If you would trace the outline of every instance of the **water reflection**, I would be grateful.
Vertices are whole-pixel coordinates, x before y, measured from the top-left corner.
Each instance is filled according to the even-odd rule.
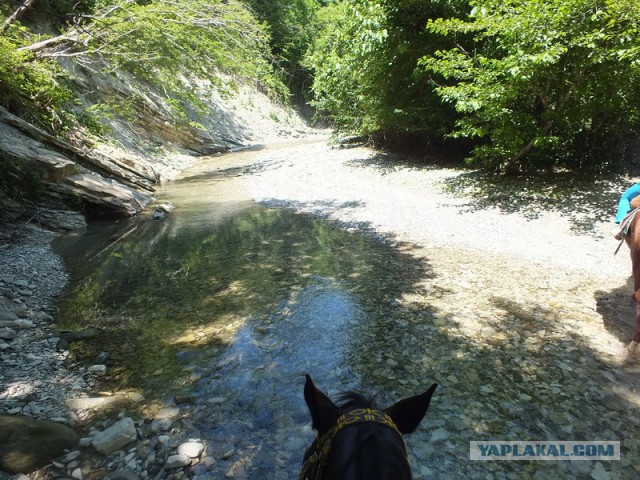
[[[60,244],[75,279],[59,317],[68,329],[91,325],[103,331],[97,343],[77,346],[74,354],[91,362],[100,350],[110,352],[109,369],[115,388],[137,387],[150,399],[192,412],[193,435],[205,441],[216,462],[211,471],[197,471],[205,478],[295,479],[304,450],[313,437],[302,393],[304,371],[312,374],[318,386],[332,393],[355,386],[384,394],[382,405],[422,391],[434,381],[440,385],[426,419],[406,443],[415,478],[636,478],[638,422],[636,388],[623,368],[612,368],[593,347],[600,320],[583,296],[574,295],[573,289],[590,288],[589,283],[568,289],[563,272],[550,272],[524,262],[506,263],[443,247],[411,251],[407,244],[391,249],[323,222],[280,210],[265,209],[247,201],[232,179],[252,167],[247,163],[212,168],[205,163],[165,193],[177,208],[163,223],[138,219],[107,226],[95,226],[81,236],[68,238]],[[623,461],[608,463],[606,477],[587,462],[468,462],[469,440],[623,440]],[[438,267],[437,279],[430,270],[429,261]]]
[[[197,394],[202,400],[196,408],[196,422],[213,447],[215,458],[221,459],[211,472],[212,478],[220,478],[240,460],[243,469],[251,468],[254,478],[270,478],[279,471],[284,475],[299,468],[301,455],[312,434],[308,426],[308,416],[301,400],[302,385],[301,377],[304,372],[313,372],[314,376],[337,383],[341,380],[345,384],[355,379],[355,373],[344,367],[344,351],[352,340],[348,327],[363,315],[354,299],[335,282],[319,277],[312,277],[310,284],[280,306],[274,313],[259,323],[250,323],[239,331],[236,340],[218,361],[197,354],[193,360],[202,379],[197,386]],[[224,453],[235,449],[239,454],[228,458]]]

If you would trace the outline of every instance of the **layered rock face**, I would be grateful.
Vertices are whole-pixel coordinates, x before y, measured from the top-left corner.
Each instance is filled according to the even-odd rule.
[[[60,205],[81,205],[83,210],[99,215],[122,216],[132,216],[142,211],[153,198],[153,189],[156,179],[152,176],[129,167],[125,168],[116,160],[89,150],[85,151],[54,137],[8,112],[0,106],[0,162],[8,187],[25,191],[26,196],[44,199],[45,203],[56,203]],[[54,208],[54,213],[45,214],[51,227],[73,228],[84,224],[76,219],[70,222],[60,219]]]
[[[276,103],[260,92],[255,85],[238,84],[233,96],[223,95],[208,80],[185,80],[200,99],[205,108],[195,109],[185,103],[182,118],[173,111],[167,98],[123,72],[109,72],[89,71],[69,60],[61,63],[70,73],[76,88],[77,104],[69,107],[81,114],[90,107],[106,102],[120,102],[129,106],[129,116],[105,115],[99,118],[106,132],[99,140],[83,130],[67,133],[64,140],[30,124],[0,106],[0,224],[18,218],[33,218],[49,228],[71,230],[84,225],[84,217],[129,216],[138,214],[154,200],[154,191],[165,181],[169,181],[197,161],[198,156],[217,154],[273,141],[279,138],[304,136],[312,131],[295,112]],[[235,81],[226,77],[222,83]]]

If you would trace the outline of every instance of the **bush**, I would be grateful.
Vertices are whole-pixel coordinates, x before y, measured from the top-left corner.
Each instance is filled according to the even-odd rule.
[[[15,41],[0,35],[0,105],[16,115],[21,116],[52,130],[62,129],[68,119],[64,113],[62,106],[72,98],[67,82],[66,76],[55,62],[36,60],[33,54],[28,52],[18,51],[20,45]]]
[[[417,64],[421,57],[449,44],[448,40],[426,31],[425,26],[430,18],[450,15],[460,9],[466,2],[405,0],[370,1],[366,0],[348,0],[322,8],[320,17],[325,27],[315,43],[307,63],[315,74],[313,89],[316,107],[327,113],[339,128],[362,134],[375,134],[377,138],[406,136],[439,139],[453,126],[453,109],[443,105],[433,90],[432,79]]]
[[[640,15],[633,0],[474,0],[470,19],[440,19],[429,23],[429,30],[457,40],[457,47],[423,57],[422,64],[427,70],[451,80],[436,89],[442,99],[454,106],[461,116],[450,136],[481,140],[469,160],[491,169],[513,172],[560,167],[574,169],[607,167],[617,162],[640,127]]]

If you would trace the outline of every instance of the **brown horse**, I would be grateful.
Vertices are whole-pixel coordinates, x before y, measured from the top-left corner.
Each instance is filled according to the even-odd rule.
[[[631,201],[632,211],[622,223],[623,227],[628,220],[629,225],[624,227],[626,231],[625,240],[630,250],[632,265],[632,269],[634,284],[634,298],[636,305],[636,329],[635,334],[628,348],[629,352],[634,355],[637,353],[640,342],[640,210],[637,209],[640,205],[640,197],[636,197]]]

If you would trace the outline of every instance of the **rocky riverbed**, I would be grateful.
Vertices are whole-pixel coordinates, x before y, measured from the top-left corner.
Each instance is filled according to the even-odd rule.
[[[328,219],[338,227],[371,235],[414,258],[422,268],[405,272],[414,287],[401,298],[390,299],[403,324],[382,326],[391,332],[400,328],[410,331],[405,341],[431,351],[436,366],[399,355],[392,358],[381,352],[373,358],[382,382],[402,365],[403,377],[440,382],[447,401],[433,401],[430,438],[411,451],[417,478],[521,478],[525,471],[532,478],[637,478],[640,472],[636,441],[640,427],[638,381],[640,362],[628,358],[623,347],[634,331],[627,247],[614,257],[616,242],[608,236],[615,201],[629,179],[566,185],[557,191],[553,184],[501,185],[466,171],[413,164],[361,148],[340,150],[319,141],[286,144],[243,157],[238,169],[233,170],[235,186],[244,196],[270,206],[287,208]],[[68,282],[64,267],[49,246],[54,235],[29,226],[3,235],[0,253],[0,362],[0,414],[51,419],[71,425],[81,433],[81,444],[29,478],[208,478],[211,465],[235,454],[232,450],[218,457],[192,424],[187,409],[149,407],[136,391],[101,391],[105,360],[98,355],[92,365],[76,363],[68,347],[68,338],[56,328],[55,298]],[[494,462],[478,467],[462,455],[459,446],[469,442],[469,433],[535,439],[569,437],[592,441],[595,434],[622,441],[624,458],[613,466],[595,462],[563,462],[572,465],[531,467],[523,471],[503,469]],[[227,478],[250,478],[249,472],[237,467],[228,471]],[[444,336],[461,344],[456,353],[442,348]],[[437,452],[446,459],[430,469],[429,458]],[[233,168],[233,158],[220,161],[220,172]],[[107,431],[126,440],[109,441]]]
[[[389,339],[369,369],[379,372],[380,380],[405,376],[412,379],[432,378],[447,389],[445,404],[433,402],[429,414],[437,418],[429,447],[415,452],[416,466],[425,478],[638,478],[640,467],[635,441],[640,431],[640,361],[629,357],[625,348],[635,330],[628,250],[624,244],[616,256],[617,242],[610,237],[613,212],[620,194],[632,180],[623,178],[582,181],[558,176],[551,180],[521,178],[512,183],[473,172],[427,166],[358,148],[346,153],[318,144],[306,148],[303,155],[292,146],[289,155],[281,151],[263,158],[268,167],[248,178],[250,195],[262,203],[325,217],[344,228],[367,232],[411,256],[422,266],[410,292],[392,301],[403,312],[388,327]],[[526,466],[503,462],[480,465],[468,461],[468,441],[480,439],[585,439],[596,438],[619,439],[623,452],[620,463],[580,462],[540,462]],[[383,352],[396,350],[400,341],[406,354],[389,359]],[[406,322],[409,338],[398,339],[394,333]],[[402,375],[389,366],[402,365]]]
[[[143,478],[153,474],[157,478],[173,478],[172,471],[191,463],[191,457],[199,456],[204,447],[196,441],[190,442],[175,433],[175,413],[169,409],[161,410],[153,417],[138,417],[134,423],[126,408],[132,408],[144,399],[133,392],[105,392],[98,394],[100,378],[105,372],[105,364],[82,365],[74,362],[68,348],[69,335],[56,329],[54,302],[68,281],[63,263],[51,250],[52,234],[33,225],[26,225],[3,233],[0,259],[0,362],[0,415],[46,419],[72,426],[84,435],[79,442],[79,449],[73,449],[45,468],[23,478]],[[8,436],[7,417],[0,417],[0,432],[3,444],[0,448],[2,466],[15,465],[6,458],[8,445],[20,441],[21,431]],[[37,452],[42,449],[42,434],[30,438],[28,448]],[[110,415],[99,416],[102,410],[110,410]],[[0,472],[0,478],[11,478],[5,473]],[[186,478],[181,472],[174,478]]]

